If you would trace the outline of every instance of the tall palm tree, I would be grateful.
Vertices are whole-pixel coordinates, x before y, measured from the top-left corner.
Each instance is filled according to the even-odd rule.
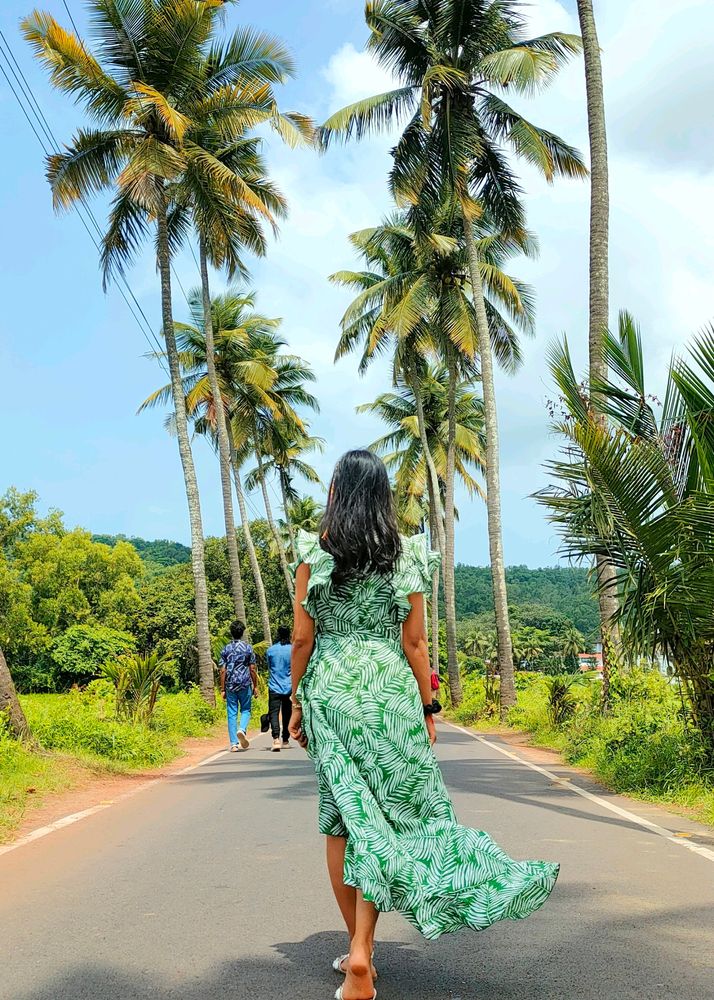
[[[415,397],[411,386],[398,379],[395,392],[383,393],[372,402],[358,407],[358,412],[369,412],[377,415],[393,430],[369,446],[383,457],[387,467],[394,477],[398,509],[402,522],[413,531],[422,521],[427,510],[432,539],[435,533],[434,519],[441,516],[431,501],[432,496],[420,430]],[[427,367],[419,382],[419,393],[428,449],[437,472],[439,497],[443,497],[448,466],[450,376],[446,368],[440,365],[435,367]],[[455,413],[456,429],[456,450],[455,471],[470,495],[483,494],[471,471],[482,471],[484,450],[482,403],[465,381],[457,384]],[[432,582],[431,611],[432,669],[439,672],[439,573],[436,569]]]
[[[355,234],[350,238],[370,269],[364,272],[340,271],[331,280],[359,291],[344,316],[336,358],[362,345],[361,372],[378,353],[393,345],[395,377],[404,376],[413,391],[417,412],[417,422],[428,474],[429,496],[443,571],[448,665],[452,700],[457,705],[462,698],[457,653],[454,566],[454,479],[456,456],[456,388],[461,372],[475,373],[476,318],[471,295],[467,252],[455,201],[442,204],[427,233],[418,233],[402,212],[389,217],[378,227]],[[517,335],[511,323],[530,331],[533,313],[530,289],[504,273],[505,260],[516,251],[534,253],[535,242],[525,230],[513,241],[494,232],[485,216],[475,227],[483,256],[479,266],[488,297],[485,301],[491,333],[500,361],[512,370],[520,360]],[[448,375],[448,400],[445,486],[442,497],[437,469],[428,442],[420,388],[425,358],[432,353],[445,358]]]
[[[413,528],[420,524],[427,506],[427,481],[425,457],[417,423],[416,408],[413,390],[400,379],[394,391],[382,393],[374,401],[358,406],[357,412],[370,413],[379,417],[391,430],[370,445],[371,449],[381,455],[394,479],[402,520]],[[482,401],[473,389],[470,381],[461,380],[457,383],[456,400],[457,452],[456,473],[470,496],[484,494],[473,472],[483,472],[485,445]],[[439,479],[439,490],[443,494],[447,468],[449,374],[444,365],[428,366],[421,380],[420,390],[425,418],[428,446],[432,454]]]
[[[241,346],[247,342],[251,329],[270,325],[271,321],[250,311],[253,304],[252,297],[235,290],[212,299],[211,327],[214,332],[214,364],[219,382],[220,404],[228,432],[229,468],[232,472],[243,532],[259,605],[264,639],[271,640],[271,628],[265,588],[250,525],[237,457],[230,428],[230,416],[235,384],[251,383],[259,393],[272,383],[274,375],[271,369],[245,358]],[[182,386],[189,415],[193,418],[198,431],[207,434],[216,445],[218,421],[214,395],[208,378],[207,341],[205,333],[205,314],[202,288],[190,291],[188,298],[192,324],[176,324],[176,336],[183,375]],[[170,397],[170,386],[165,385],[150,395],[139,410],[166,403]],[[239,618],[246,620],[245,606],[237,610]]]
[[[6,718],[10,733],[15,739],[28,739],[30,735],[29,727],[18,698],[16,690],[2,648],[0,648],[0,715]]]
[[[608,375],[605,365],[604,338],[609,322],[609,189],[607,140],[601,55],[592,0],[577,0],[578,11],[583,43],[591,165],[589,335],[589,369],[591,382],[604,380]],[[615,569],[612,564],[601,557],[596,560],[597,574],[602,586],[598,588],[603,655],[602,703],[604,708],[608,708],[610,659],[619,652],[619,635],[616,623],[617,606]]]
[[[304,431],[305,426],[297,411],[297,407],[307,408],[317,412],[319,408],[316,398],[307,390],[306,384],[315,381],[314,372],[304,360],[294,355],[281,353],[286,344],[276,333],[280,320],[274,320],[267,324],[249,329],[246,342],[237,346],[238,354],[244,358],[246,364],[254,364],[272,372],[270,384],[262,388],[255,385],[234,383],[231,407],[231,425],[237,454],[241,463],[251,454],[257,462],[256,476],[260,486],[269,527],[274,540],[288,591],[292,598],[294,591],[292,575],[288,563],[285,548],[272,510],[266,474],[265,456],[269,454],[273,426],[285,423],[286,427]]]
[[[250,128],[268,121],[291,146],[314,138],[312,124],[302,115],[279,113],[272,89],[275,83],[282,83],[294,73],[293,61],[281,43],[272,37],[245,28],[235,32],[227,42],[215,46],[205,55],[196,89],[211,95],[225,79],[226,67],[233,82],[234,102],[230,117],[230,130],[226,130],[222,113],[206,113],[197,143],[210,157],[193,160],[175,188],[175,227],[180,230],[191,220],[198,238],[208,381],[213,395],[226,535],[236,614],[245,619],[232,497],[230,441],[214,359],[214,338],[208,265],[226,269],[229,279],[244,272],[242,253],[245,248],[262,257],[266,250],[264,226],[267,222],[276,231],[276,219],[285,215],[286,205],[282,196],[268,178],[259,138],[249,135]],[[243,104],[244,131],[238,131],[238,112]]]
[[[204,542],[199,492],[190,441],[173,320],[171,285],[171,257],[181,235],[171,224],[172,188],[191,167],[213,169],[210,152],[202,149],[198,141],[207,116],[221,115],[227,135],[230,131],[235,98],[230,65],[221,67],[222,75],[212,92],[196,86],[223,3],[218,0],[190,3],[180,0],[147,0],[128,9],[122,0],[90,0],[90,29],[101,56],[95,58],[84,41],[61,27],[51,15],[36,11],[22,22],[24,34],[50,73],[52,84],[81,102],[96,128],[79,130],[65,151],[48,157],[48,175],[56,208],[64,208],[101,190],[115,190],[101,254],[105,283],[129,264],[151,228],[155,227],[157,267],[160,275],[162,327],[171,382],[177,440],[183,471],[191,529],[199,675],[202,694],[211,704],[215,699],[204,558]],[[264,113],[269,96],[258,91],[251,97],[257,113]],[[245,102],[241,102],[238,129],[245,127]]]
[[[435,214],[446,199],[456,198],[463,223],[475,317],[487,432],[487,504],[489,544],[499,647],[502,714],[516,701],[502,539],[498,426],[492,359],[493,345],[485,302],[478,247],[473,222],[486,210],[499,231],[515,239],[524,229],[524,214],[519,183],[508,158],[508,148],[540,169],[550,181],[557,175],[583,176],[586,170],[576,151],[549,132],[536,126],[503,101],[502,92],[529,93],[547,82],[570,55],[580,49],[580,38],[557,32],[529,40],[525,36],[525,15],[519,0],[423,0],[397,5],[387,0],[374,0],[365,11],[371,35],[367,46],[401,83],[397,89],[358,102],[334,114],[321,129],[324,146],[334,137],[359,137],[399,120],[409,119],[395,147],[390,182],[395,196],[412,204],[416,227],[428,230]]]
[[[324,439],[309,435],[304,427],[293,426],[287,418],[279,421],[273,421],[268,428],[264,446],[266,450],[263,465],[265,474],[275,472],[279,485],[286,530],[293,560],[297,559],[293,522],[290,513],[291,504],[300,498],[294,486],[293,481],[295,475],[314,485],[322,485],[318,473],[302,456],[315,451],[324,452]],[[247,474],[246,484],[249,489],[254,489],[259,483],[258,468]]]
[[[661,416],[654,411],[646,387],[641,336],[630,315],[621,313],[618,334],[606,334],[604,346],[610,377],[587,387],[576,377],[566,342],[553,348],[550,355],[551,370],[565,403],[565,416],[556,426],[566,440],[565,459],[548,464],[557,481],[538,495],[564,538],[564,552],[575,558],[605,557],[615,565],[619,599],[617,622],[623,634],[623,648],[632,659],[657,653],[666,657],[688,695],[693,720],[701,735],[710,761],[714,762],[714,472],[714,329],[706,330],[694,339],[689,359],[675,357],[671,363]]]

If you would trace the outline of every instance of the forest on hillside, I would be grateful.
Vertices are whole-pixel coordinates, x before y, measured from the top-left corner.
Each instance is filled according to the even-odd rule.
[[[510,602],[513,606],[540,605],[563,615],[588,638],[594,638],[598,630],[598,610],[586,569],[571,567],[553,567],[533,569],[523,565],[511,566],[506,570]],[[490,568],[459,564],[456,569],[456,607],[459,620],[494,610]],[[146,565],[158,564],[165,567],[189,562],[191,550],[183,544],[165,539],[152,541],[137,537],[127,537],[121,534],[95,534],[91,537],[96,542],[113,546],[120,541],[131,543]]]
[[[162,539],[150,541],[139,537],[128,537],[122,534],[92,534],[92,541],[113,547],[121,541],[130,543],[138,552],[142,559],[148,563],[153,563],[165,567],[190,562],[191,554],[190,547],[178,542]]]
[[[578,630],[591,640],[596,637],[599,628],[598,609],[587,569],[571,567],[553,567],[533,569],[520,565],[506,568],[509,604],[515,606],[536,604],[545,606],[569,619]],[[490,568],[459,564],[455,569],[457,618],[461,619],[493,610],[491,575]]]

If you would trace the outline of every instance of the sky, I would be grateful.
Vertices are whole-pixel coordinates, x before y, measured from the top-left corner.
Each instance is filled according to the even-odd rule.
[[[189,541],[188,518],[176,442],[166,434],[162,411],[135,414],[140,402],[166,379],[156,362],[145,357],[150,348],[115,288],[103,293],[96,252],[76,215],[54,215],[40,147],[5,81],[0,74],[0,220],[0,283],[3,305],[0,322],[0,493],[10,485],[38,491],[42,508],[62,509],[68,523],[96,531]],[[611,179],[611,321],[626,307],[641,324],[651,392],[661,391],[669,358],[714,317],[710,278],[714,270],[714,136],[709,105],[714,89],[714,68],[708,40],[714,32],[714,7],[705,0],[600,0],[596,3],[605,78]],[[354,410],[390,387],[387,363],[377,362],[363,379],[357,376],[355,358],[332,362],[341,316],[351,296],[326,280],[331,271],[356,266],[347,234],[377,223],[390,206],[386,188],[389,136],[317,153],[288,150],[271,136],[265,149],[272,175],[288,199],[291,211],[266,259],[250,263],[259,311],[283,319],[282,336],[315,368],[321,411],[311,426],[328,444],[315,463],[325,482],[337,457],[348,448],[368,445],[384,431],[378,421]],[[524,344],[525,363],[515,376],[497,375],[501,435],[504,544],[507,564],[552,565],[558,561],[558,540],[531,494],[547,481],[543,464],[557,453],[558,441],[550,432],[547,403],[554,395],[543,356],[550,342],[566,333],[578,365],[585,366],[587,336],[588,183],[563,180],[552,186],[521,166],[530,226],[538,236],[541,251],[537,261],[513,260],[510,271],[534,285],[537,304],[537,333]],[[363,50],[366,34],[361,0],[245,0],[229,12],[228,25],[249,24],[279,35],[292,48],[299,72],[279,95],[283,109],[303,111],[319,122],[344,104],[387,88],[390,80]],[[574,60],[544,94],[518,105],[531,118],[587,152],[587,129],[582,61]],[[54,92],[19,34],[18,21],[33,5],[5,0],[0,11],[0,27],[59,141],[68,140],[82,116],[67,97]],[[458,495],[457,560],[475,564],[488,563],[485,507]],[[222,534],[222,513],[216,459],[204,441],[195,441],[205,534]],[[534,0],[529,9],[533,32],[578,29],[574,0]],[[128,275],[132,287],[154,330],[160,329],[158,287],[154,264],[147,252]],[[185,253],[175,263],[186,292],[198,283],[194,259]],[[39,3],[63,24],[69,22],[62,0]],[[81,0],[67,0],[81,31],[87,23]],[[175,318],[186,319],[185,299],[175,288]],[[93,208],[101,221],[106,207],[100,199]],[[261,501],[255,494],[250,509],[258,515]],[[214,291],[225,283],[214,275]]]

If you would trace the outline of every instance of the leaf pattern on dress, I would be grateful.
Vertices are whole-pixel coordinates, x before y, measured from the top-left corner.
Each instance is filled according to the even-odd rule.
[[[344,883],[358,887],[381,911],[398,910],[428,939],[466,927],[481,930],[502,919],[522,919],[543,905],[554,887],[560,866],[547,861],[514,861],[484,832],[459,825],[425,728],[419,689],[401,647],[401,625],[410,612],[409,594],[430,591],[432,574],[440,557],[428,550],[424,534],[403,539],[403,552],[391,578],[374,574],[335,590],[332,586],[333,556],[321,549],[317,535],[300,532],[297,541],[299,562],[310,565],[310,576],[304,606],[315,622],[315,647],[299,690],[304,709],[303,722],[308,738],[308,752],[315,765],[319,796],[319,830],[324,834],[347,837]]]

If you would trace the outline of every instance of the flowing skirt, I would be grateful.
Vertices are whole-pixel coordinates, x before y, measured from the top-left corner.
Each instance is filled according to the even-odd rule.
[[[315,765],[319,794],[319,825],[321,833],[347,838],[344,883],[356,887],[381,911],[398,910],[429,940],[466,926],[479,931],[502,919],[523,919],[544,904],[555,884],[560,867],[555,862],[514,861],[484,832],[459,825],[424,726],[422,706],[416,682],[398,643],[377,637],[330,636],[320,638],[301,687],[308,752]]]

